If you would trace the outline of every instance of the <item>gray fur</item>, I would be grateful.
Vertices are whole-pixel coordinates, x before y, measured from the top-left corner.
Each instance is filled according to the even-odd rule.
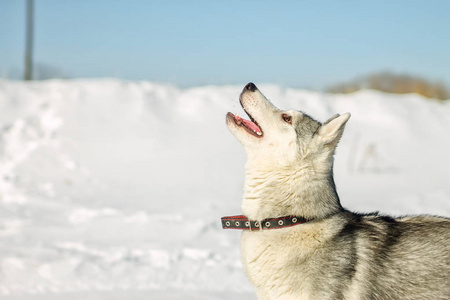
[[[289,215],[300,215],[314,220],[304,224],[288,228],[265,231],[244,232],[242,236],[242,257],[245,270],[256,289],[260,299],[358,299],[362,300],[391,299],[450,299],[450,218],[430,216],[411,216],[396,218],[376,214],[359,214],[350,212],[341,206],[333,178],[333,155],[350,114],[335,115],[323,124],[300,112],[279,110],[270,103],[256,87],[252,90],[244,89],[241,95],[241,102],[245,110],[257,121],[264,133],[262,138],[251,136],[234,123],[231,116],[227,116],[228,127],[243,145],[247,153],[246,178],[242,209],[244,214],[251,219],[258,220]],[[280,116],[283,112],[293,116],[292,125],[285,123]]]

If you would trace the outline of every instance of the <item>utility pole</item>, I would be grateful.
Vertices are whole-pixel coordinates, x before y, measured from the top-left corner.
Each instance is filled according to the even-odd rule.
[[[33,0],[27,0],[26,5],[26,44],[25,65],[25,69],[24,80],[32,80],[33,74],[32,76],[33,70],[33,62],[32,58],[33,46],[33,25],[34,21],[33,16]]]

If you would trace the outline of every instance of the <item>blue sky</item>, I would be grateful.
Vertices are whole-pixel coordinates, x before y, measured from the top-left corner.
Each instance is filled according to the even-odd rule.
[[[134,80],[148,80],[173,83],[182,86],[213,84],[243,84],[250,81],[258,83],[269,82],[295,87],[320,88],[375,71],[386,70],[411,73],[450,84],[450,1],[345,1],[177,1],[35,0],[35,62],[58,68],[70,77],[116,77]],[[0,1],[0,76],[22,73],[24,49],[25,0]]]

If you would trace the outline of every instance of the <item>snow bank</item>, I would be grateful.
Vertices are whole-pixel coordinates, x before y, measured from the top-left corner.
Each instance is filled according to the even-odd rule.
[[[131,82],[105,79],[64,81],[24,82],[0,81],[0,252],[0,297],[11,299],[76,299],[89,297],[93,299],[118,299],[120,295],[130,295],[134,298],[163,297],[172,299],[253,298],[252,289],[244,275],[240,262],[238,233],[221,231],[220,216],[240,213],[240,200],[243,183],[245,157],[242,148],[225,127],[226,111],[243,113],[237,100],[242,86],[210,86],[185,89],[148,82]],[[260,89],[280,108],[299,109],[323,121],[335,113],[351,112],[352,116],[338,149],[335,163],[336,181],[343,205],[349,209],[366,212],[375,210],[395,214],[426,213],[450,216],[449,155],[450,141],[450,103],[427,100],[417,95],[391,95],[368,90],[348,95],[331,95],[261,84]]]

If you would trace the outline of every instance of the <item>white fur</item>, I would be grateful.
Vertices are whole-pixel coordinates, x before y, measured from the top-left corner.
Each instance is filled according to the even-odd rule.
[[[324,241],[333,236],[336,230],[341,228],[338,223],[334,224],[332,220],[326,222],[305,224],[281,230],[277,230],[252,232],[243,232],[241,239],[242,255],[242,259],[245,270],[252,283],[256,288],[259,299],[316,299],[316,295],[311,291],[313,277],[309,271],[317,267],[307,262]],[[334,227],[337,229],[331,231],[328,229]]]

